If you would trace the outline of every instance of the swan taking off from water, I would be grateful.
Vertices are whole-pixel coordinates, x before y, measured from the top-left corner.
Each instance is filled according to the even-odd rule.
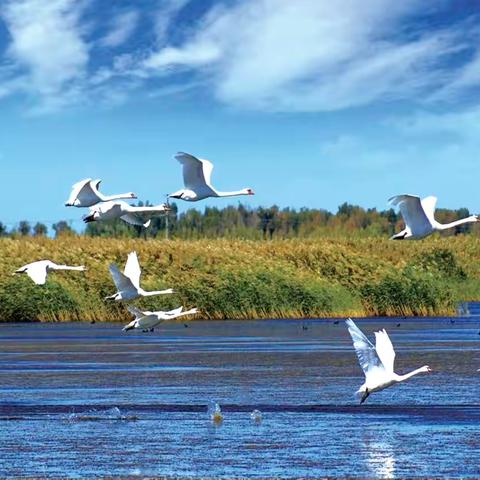
[[[149,296],[174,293],[172,289],[167,289],[159,291],[152,291],[148,292],[142,289],[139,284],[140,280],[141,271],[136,251],[129,253],[123,274],[118,269],[114,263],[109,264],[109,270],[118,292],[110,296],[106,297],[106,299],[112,299],[117,301],[124,300],[130,300],[142,296]]]
[[[101,182],[101,179],[94,180],[87,178],[76,183],[72,186],[72,190],[68,200],[65,204],[65,206],[88,207],[98,204],[96,203],[111,201],[124,198],[133,199],[137,198],[135,194],[132,192],[107,196],[102,194],[98,189]]]
[[[211,197],[226,197],[244,195],[254,195],[252,188],[245,188],[239,191],[223,192],[217,191],[211,184],[211,173],[213,169],[213,165],[209,160],[201,159],[187,153],[179,152],[174,156],[182,165],[184,184],[185,188],[173,193],[169,194],[169,197],[180,199],[187,201],[196,201]]]
[[[150,225],[150,220],[144,223],[142,219],[137,214],[145,213],[149,212],[154,213],[168,212],[169,208],[166,204],[162,204],[154,206],[132,206],[123,201],[109,201],[90,207],[90,213],[82,218],[86,224],[87,223],[99,220],[111,220],[119,218],[132,225],[142,226],[146,228]]]
[[[166,320],[172,320],[181,316],[197,314],[198,310],[194,308],[183,312],[183,307],[179,307],[176,309],[169,311],[158,311],[154,312],[146,311],[142,311],[135,307],[128,304],[127,308],[135,317],[135,319],[124,327],[122,331],[127,331],[134,329],[141,328],[144,332],[151,331],[162,322]]]
[[[14,272],[14,274],[22,273],[26,273],[33,281],[36,285],[41,285],[45,284],[46,280],[47,274],[50,270],[69,270],[84,271],[86,266],[75,266],[59,265],[49,260],[42,260],[27,264],[21,267]]]
[[[437,230],[445,230],[466,223],[476,222],[479,220],[477,215],[472,215],[466,218],[446,224],[441,224],[435,220],[434,215],[437,198],[432,196],[421,199],[417,196],[404,194],[392,197],[388,201],[394,206],[398,206],[402,215],[405,225],[405,229],[390,238],[396,240],[422,238],[429,235]]]
[[[361,405],[372,392],[379,391],[395,384],[403,381],[419,373],[432,371],[429,366],[424,366],[409,373],[404,375],[399,375],[394,372],[394,365],[395,353],[393,346],[387,333],[384,329],[375,333],[376,345],[374,346],[350,318],[346,322],[360,365],[364,372],[366,378],[364,383],[355,394],[360,397]]]

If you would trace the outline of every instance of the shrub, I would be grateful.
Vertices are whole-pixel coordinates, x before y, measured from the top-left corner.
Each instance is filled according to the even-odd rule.
[[[425,271],[430,272],[438,273],[441,275],[449,277],[453,279],[462,280],[468,278],[463,268],[459,266],[453,253],[451,250],[444,248],[436,248],[430,251],[423,252],[414,257],[412,265],[417,266]]]
[[[451,292],[445,283],[429,274],[421,273],[407,267],[397,274],[388,274],[382,278],[378,282],[365,284],[360,287],[360,296],[368,315],[426,315],[437,314],[446,310],[453,310],[454,304]]]
[[[10,279],[0,287],[0,320],[13,322],[17,321],[60,320],[67,318],[71,318],[72,314],[77,310],[77,303],[69,292],[65,289],[60,284],[53,281],[49,281],[44,285],[40,286],[34,285],[29,278],[17,276],[13,279]]]

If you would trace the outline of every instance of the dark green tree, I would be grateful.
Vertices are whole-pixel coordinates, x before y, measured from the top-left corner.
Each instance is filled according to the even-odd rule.
[[[34,225],[33,229],[34,235],[37,236],[43,236],[47,235],[48,230],[46,225],[42,223],[38,222]]]

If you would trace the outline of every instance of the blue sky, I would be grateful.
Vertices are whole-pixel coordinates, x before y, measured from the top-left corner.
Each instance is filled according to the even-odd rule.
[[[173,156],[180,149],[214,161],[213,184],[223,190],[253,187],[256,197],[238,197],[251,205],[307,206],[334,210],[343,201],[383,209],[389,196],[401,193],[439,196],[439,207],[466,207],[478,213],[478,155],[480,144],[480,36],[478,3],[470,1],[378,0],[215,0],[3,0],[0,5],[0,159],[1,170],[0,221],[10,225],[22,219],[47,222],[81,218],[83,210],[62,207],[74,182],[86,177],[102,178],[105,194],[134,190],[143,201],[162,202],[165,194],[181,187],[181,171]],[[195,206],[236,204],[235,198],[198,202]]]

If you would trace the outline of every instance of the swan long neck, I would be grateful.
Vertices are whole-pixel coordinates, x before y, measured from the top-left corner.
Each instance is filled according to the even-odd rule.
[[[179,317],[182,316],[189,315],[197,313],[197,309],[195,308],[188,310],[180,313],[175,316]]]
[[[452,222],[445,224],[443,224],[437,223],[437,227],[439,230],[443,230],[455,227],[466,223],[470,223],[477,222],[478,220],[476,216],[472,216]]]
[[[159,212],[166,211],[166,207],[163,203],[159,205],[152,206],[136,207],[131,207],[130,211],[133,212]]]
[[[170,289],[165,289],[167,290],[155,291],[146,291],[142,290],[142,296],[147,296],[160,295],[172,293],[172,290]]]
[[[219,191],[215,191],[217,197],[227,197],[245,195],[250,195],[250,193],[248,193],[247,189],[241,189],[243,190],[233,191],[229,191],[225,192]]]
[[[55,267],[53,267],[53,269],[60,270],[70,270],[83,271],[85,270],[85,266],[73,266],[63,265],[59,265]]]
[[[428,371],[426,365],[406,374],[402,375],[397,375],[397,381],[399,382],[404,381],[420,373],[424,373]]]

